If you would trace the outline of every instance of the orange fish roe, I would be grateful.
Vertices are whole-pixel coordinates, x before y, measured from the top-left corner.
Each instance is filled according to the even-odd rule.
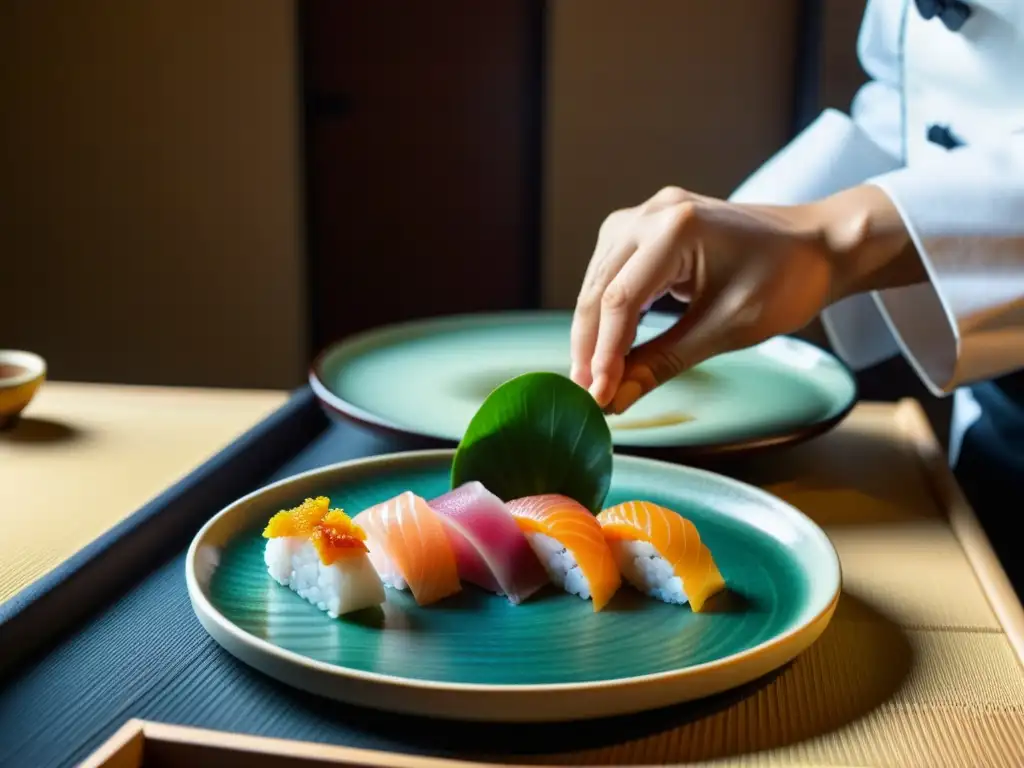
[[[329,498],[321,496],[316,498],[308,498],[295,509],[280,511],[271,518],[262,534],[266,538],[295,537],[308,537],[318,553],[324,565],[330,565],[347,554],[368,551],[365,544],[366,534],[342,509],[329,509]]]
[[[329,512],[329,499],[323,496],[315,498],[308,498],[297,507],[290,510],[284,510],[277,513],[270,519],[263,533],[264,538],[274,538],[300,536],[308,536],[312,533],[316,526]]]
[[[331,510],[317,526],[311,536],[311,540],[319,555],[324,565],[331,565],[342,557],[350,554],[366,552],[367,548],[364,543],[366,536],[365,532],[357,525],[341,510]]]

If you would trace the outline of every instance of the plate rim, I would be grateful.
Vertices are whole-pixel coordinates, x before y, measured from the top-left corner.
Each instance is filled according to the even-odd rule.
[[[237,656],[205,623],[210,621],[235,641],[251,650],[336,680],[354,680],[375,686],[410,689],[429,694],[539,695],[573,693],[612,693],[642,686],[679,683],[688,679],[726,671],[739,665],[754,664],[765,655],[799,645],[809,634],[813,634],[805,648],[816,641],[830,621],[841,596],[843,584],[842,565],[833,541],[822,528],[792,504],[754,485],[707,470],[639,456],[615,454],[615,461],[640,466],[655,466],[738,487],[745,493],[761,498],[766,505],[793,517],[819,540],[832,565],[834,585],[827,600],[806,619],[748,649],[714,660],[673,670],[596,681],[551,683],[509,684],[469,683],[410,678],[356,669],[317,660],[279,646],[243,630],[221,613],[207,595],[197,574],[199,552],[211,529],[221,521],[270,491],[319,476],[389,464],[422,463],[454,458],[454,450],[443,448],[406,451],[347,460],[303,471],[254,489],[212,515],[194,536],[187,551],[184,565],[187,590],[193,610],[205,630],[222,648]],[[802,653],[785,651],[785,661],[771,667],[775,670]]]
[[[397,423],[350,402],[334,392],[327,382],[324,370],[325,361],[345,349],[367,342],[377,336],[384,336],[422,328],[458,326],[475,321],[490,322],[501,320],[512,320],[519,323],[564,317],[572,314],[563,310],[511,310],[496,312],[466,313],[427,317],[372,327],[329,343],[315,355],[307,370],[307,383],[322,406],[334,414],[362,426],[406,438],[412,437],[443,444],[458,443],[458,438]],[[680,453],[693,456],[717,456],[751,451],[802,442],[826,432],[838,425],[852,412],[861,396],[856,376],[847,364],[834,354],[807,341],[788,334],[780,334],[773,337],[805,348],[810,347],[825,357],[842,372],[850,386],[850,396],[834,415],[793,428],[776,431],[766,435],[696,444],[668,443],[662,445],[629,441],[628,436],[620,443],[613,434],[615,449],[649,454]],[[676,318],[672,313],[650,311],[649,315]]]

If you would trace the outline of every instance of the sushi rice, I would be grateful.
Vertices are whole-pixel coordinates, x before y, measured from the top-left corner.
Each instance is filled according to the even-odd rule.
[[[537,532],[527,532],[526,537],[552,582],[560,588],[585,600],[592,598],[590,584],[572,553],[561,542],[550,536]]]
[[[648,596],[667,603],[684,605],[690,601],[684,589],[682,581],[675,573],[673,567],[649,542],[633,540],[610,540],[609,544],[621,572],[625,579],[637,590]]]
[[[368,555],[375,571],[378,575],[384,586],[401,591],[409,591],[409,585],[402,573],[392,558],[380,548],[374,548]]]
[[[289,588],[332,618],[348,613],[384,603],[386,598],[383,585],[365,552],[354,553],[338,558],[332,565],[324,565],[315,547],[308,538],[301,536],[270,538],[265,547],[265,562],[270,576],[279,584]]]

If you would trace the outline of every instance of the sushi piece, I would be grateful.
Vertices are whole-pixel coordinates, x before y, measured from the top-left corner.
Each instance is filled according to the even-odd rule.
[[[549,582],[548,575],[527,539],[502,501],[477,481],[471,481],[428,502],[431,508],[440,514],[447,528],[450,540],[454,549],[460,578],[490,592],[506,596],[512,604],[519,604],[530,597]]]
[[[455,552],[449,540],[445,524],[437,512],[433,511],[425,500],[408,490],[386,501],[365,510],[355,516],[354,521],[366,531],[370,560],[385,585],[394,589],[410,591],[418,605],[425,606],[460,592],[462,588],[458,573]]]
[[[626,580],[644,594],[667,603],[689,604],[694,612],[700,612],[709,598],[725,588],[725,583],[708,547],[702,542],[694,524],[673,511],[647,501],[630,501],[606,509],[598,514],[597,519]]]
[[[508,502],[507,507],[526,536],[552,581],[567,592],[592,600],[595,613],[604,608],[621,585],[621,575],[608,544],[594,515],[575,500],[560,494],[543,494],[516,499]]]
[[[263,533],[267,541],[263,557],[270,576],[279,584],[289,588],[333,618],[386,602],[384,587],[368,556],[364,533],[342,510],[330,509],[328,497],[307,498],[295,509],[279,511],[269,521]]]

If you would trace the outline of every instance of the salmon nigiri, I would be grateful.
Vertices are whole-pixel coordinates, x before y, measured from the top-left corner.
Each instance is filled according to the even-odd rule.
[[[526,536],[552,581],[567,592],[592,600],[595,613],[606,606],[621,585],[621,576],[610,548],[594,515],[575,500],[560,494],[544,494],[516,499],[507,503],[507,507]]]
[[[461,591],[461,583],[458,575],[456,558],[443,522],[425,500],[408,490],[386,501],[360,512],[352,521],[366,533],[370,560],[386,586],[400,590],[409,589],[418,605],[423,606],[436,602]]]
[[[629,501],[606,509],[598,514],[597,519],[616,559],[617,564],[626,580],[642,593],[668,603],[689,604],[694,612],[700,612],[707,599],[725,587],[725,582],[708,548],[702,541],[694,524],[677,513],[653,503],[644,501]]]

